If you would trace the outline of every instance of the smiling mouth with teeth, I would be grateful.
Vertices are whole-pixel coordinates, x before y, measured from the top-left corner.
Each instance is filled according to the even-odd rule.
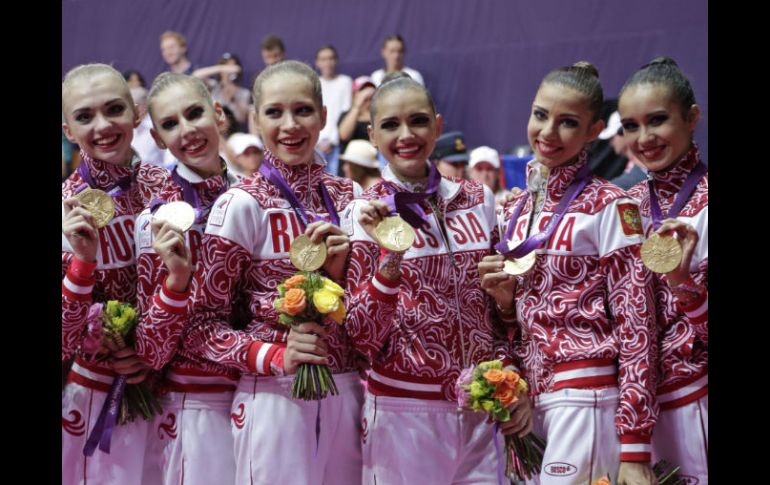
[[[119,137],[119,135],[114,135],[107,138],[103,138],[98,140],[94,140],[93,143],[94,145],[102,147],[105,146],[110,146],[114,144],[118,141]]]
[[[303,143],[304,140],[300,139],[301,140],[284,140],[280,141],[281,144],[289,146],[297,146]]]
[[[185,147],[185,151],[189,152],[193,152],[197,151],[202,148],[206,144],[206,140],[201,140],[201,141],[186,145]]]

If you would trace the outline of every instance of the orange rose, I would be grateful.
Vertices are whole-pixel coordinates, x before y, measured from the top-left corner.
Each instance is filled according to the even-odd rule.
[[[503,370],[504,377],[504,381],[507,386],[513,388],[511,389],[516,389],[518,382],[520,378],[519,374],[511,370]]]
[[[610,481],[607,477],[602,477],[593,483],[592,485],[612,485]]]
[[[300,286],[306,281],[306,276],[299,274],[297,274],[288,279],[284,282],[284,286],[288,289],[298,288]]]
[[[500,400],[501,404],[506,407],[512,404],[518,400],[517,396],[514,389],[503,384],[497,387],[493,397]]]
[[[495,369],[489,369],[482,375],[487,381],[489,383],[495,385],[504,381],[504,376],[503,371]]]
[[[283,307],[289,315],[295,316],[305,310],[306,306],[306,296],[304,290],[295,288],[287,291],[284,298]]]

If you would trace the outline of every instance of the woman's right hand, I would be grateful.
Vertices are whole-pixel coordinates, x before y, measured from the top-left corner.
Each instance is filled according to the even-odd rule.
[[[99,244],[98,230],[94,218],[82,205],[79,200],[73,197],[63,201],[64,213],[64,217],[62,223],[62,231],[72,248],[74,254],[78,259],[88,262],[95,262]]]
[[[328,350],[324,338],[327,333],[326,329],[317,323],[313,322],[306,322],[292,326],[287,339],[287,343],[283,365],[285,374],[294,374],[301,363],[321,365],[328,365]]]
[[[369,200],[367,205],[363,206],[360,213],[358,221],[364,230],[373,240],[378,241],[374,236],[374,230],[381,221],[386,217],[390,215],[390,209],[387,204],[379,200]]]
[[[151,226],[154,235],[152,245],[155,252],[159,255],[169,272],[166,282],[167,287],[171,290],[181,293],[187,289],[192,272],[192,267],[191,252],[186,246],[184,234],[172,225],[165,221],[159,220],[153,220]]]
[[[486,256],[479,262],[478,266],[481,283],[481,287],[491,296],[495,299],[498,305],[505,310],[513,310],[513,296],[516,285],[516,278],[513,276],[503,271],[505,259],[504,255],[498,254]]]

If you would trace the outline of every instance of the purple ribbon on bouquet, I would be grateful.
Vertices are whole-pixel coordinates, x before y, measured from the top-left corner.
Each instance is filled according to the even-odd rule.
[[[436,167],[433,163],[429,163],[429,174],[425,192],[397,192],[390,182],[384,182],[384,185],[389,189],[390,194],[381,200],[387,204],[392,214],[397,213],[408,223],[415,229],[422,227],[427,223],[427,215],[419,203],[437,192],[440,183],[441,177]]]
[[[587,164],[579,170],[574,179],[570,184],[567,189],[550,220],[542,232],[532,235],[512,250],[507,247],[510,240],[517,220],[529,195],[529,192],[521,199],[515,208],[510,220],[503,240],[498,243],[495,247],[497,251],[507,257],[520,258],[528,254],[535,249],[539,247],[550,238],[561,220],[566,213],[569,206],[582,191],[592,178],[591,168]]]
[[[100,413],[96,423],[84,447],[83,452],[84,456],[92,456],[98,443],[99,449],[106,453],[110,454],[110,448],[111,436],[116,424],[121,405],[121,402],[126,385],[128,376],[124,375],[119,375],[114,380]]]
[[[84,159],[79,165],[77,169],[78,173],[85,183],[76,188],[75,193],[80,193],[88,187],[93,188],[95,183],[89,169],[87,159]],[[125,195],[130,189],[132,182],[132,177],[130,174],[119,179],[112,188],[106,191],[109,196],[114,197]]]
[[[699,161],[687,177],[678,193],[676,198],[666,217],[669,218],[676,218],[694,191],[703,175],[706,173],[707,169],[706,165]],[[661,226],[663,218],[657,196],[655,192],[654,181],[651,177],[648,181],[650,196],[651,215],[653,222],[653,230],[657,230]]]
[[[498,437],[500,426],[499,422],[495,422],[493,431],[494,435],[494,442],[496,453],[497,465],[497,469],[498,485],[503,485],[503,472],[502,467],[500,447]]]
[[[183,200],[194,208],[195,216],[195,223],[199,224],[215,201],[229,188],[229,182],[227,178],[226,171],[222,174],[225,183],[220,189],[209,205],[202,207],[198,193],[192,183],[178,174],[177,170],[178,166],[173,168],[171,175],[172,180],[182,189]],[[159,207],[167,203],[167,199],[155,198],[150,202],[150,211],[154,214]]]
[[[317,215],[312,218],[309,216],[304,206],[279,171],[274,167],[270,161],[270,157],[266,157],[260,166],[259,171],[265,178],[279,190],[284,198],[289,202],[304,228],[311,223],[324,219]],[[339,216],[331,198],[323,182],[319,182],[318,189],[321,194],[331,222],[336,226],[340,225]]]

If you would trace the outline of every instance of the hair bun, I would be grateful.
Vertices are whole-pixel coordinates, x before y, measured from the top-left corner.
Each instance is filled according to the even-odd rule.
[[[678,64],[671,58],[666,56],[659,56],[652,60],[641,68],[644,68],[656,65],[666,66],[670,66],[678,68]]]
[[[591,63],[587,61],[578,61],[571,66],[572,69],[578,70],[582,70],[587,72],[598,79],[599,75],[598,69]]]

